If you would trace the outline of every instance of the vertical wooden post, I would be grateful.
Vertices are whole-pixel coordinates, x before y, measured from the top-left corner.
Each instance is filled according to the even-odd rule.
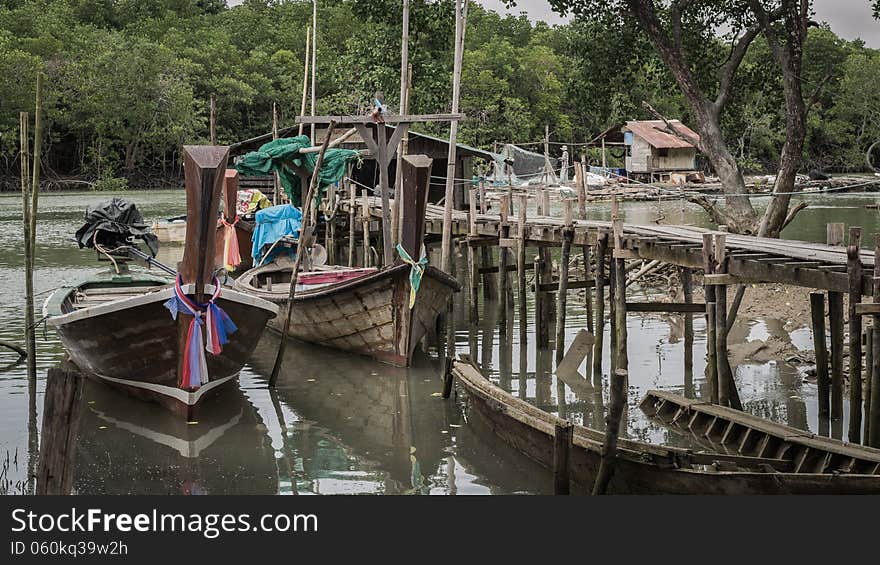
[[[694,398],[693,367],[693,352],[694,338],[693,315],[690,313],[684,313],[684,392],[686,397],[690,398]],[[680,272],[681,280],[684,298],[684,302],[688,304],[693,303],[693,282],[692,269],[687,267],[681,267]]]
[[[381,228],[383,253],[383,266],[389,266],[393,263],[392,247],[391,224],[388,167],[390,160],[388,153],[388,146],[386,136],[386,126],[380,123],[377,127],[377,138],[378,150],[377,163],[379,167],[379,181],[381,194],[382,214],[382,224]],[[448,263],[443,269],[448,272],[450,271]]]
[[[830,416],[833,422],[843,419],[843,347],[844,332],[843,323],[844,317],[842,292],[828,291],[828,307],[830,326],[830,346],[831,390],[831,397]],[[843,245],[845,223],[828,223],[826,227],[826,244],[834,246]]]
[[[612,223],[614,242],[615,275],[613,280],[615,287],[615,303],[614,307],[615,317],[615,369],[628,370],[628,345],[626,309],[626,266],[623,245],[623,222],[619,212],[619,204],[616,194],[612,202]]]
[[[307,31],[305,49],[304,72],[303,76],[302,95],[300,114],[300,116],[305,116],[307,100],[308,90],[309,63],[310,53],[310,47],[311,27],[306,27]],[[299,125],[298,135],[303,135],[304,125],[301,121]]]
[[[452,231],[452,213],[454,201],[454,186],[456,165],[457,147],[458,121],[454,120],[450,125],[444,207],[444,218],[441,247],[441,270],[449,272]],[[462,70],[462,60],[466,28],[467,10],[467,1],[463,5],[459,0],[455,0],[455,26],[453,76],[453,86],[451,110],[453,114],[458,113],[460,96],[460,86]]]
[[[313,5],[312,16],[312,34],[311,57],[311,101],[310,110],[311,116],[316,116],[316,58],[317,36],[317,0],[312,0]],[[316,145],[316,126],[314,123],[311,125],[310,138],[312,147]]]
[[[875,448],[880,447],[880,315],[872,315],[872,324],[874,331],[874,339],[871,344],[872,352],[872,363],[869,369],[869,377],[871,381],[870,390],[870,408],[867,412],[867,427],[868,445]],[[873,303],[880,303],[880,234],[875,234],[874,270],[872,284]]]
[[[849,245],[847,249],[849,284],[849,366],[850,414],[848,438],[850,442],[858,443],[861,437],[862,393],[862,317],[856,313],[856,305],[860,303],[862,298],[862,266],[860,258],[861,227],[850,227],[849,240]]]
[[[281,185],[279,173],[277,171],[273,173],[273,204],[277,205],[282,204],[280,187]],[[278,140],[278,121],[277,106],[275,102],[272,103],[272,126],[273,140]],[[309,211],[304,210],[304,213],[309,213]]]
[[[509,194],[504,194],[501,199],[500,214],[499,237],[499,266],[498,281],[499,321],[503,324],[507,322],[507,314],[510,292],[508,265],[510,256],[509,249],[506,245],[509,235],[509,214],[511,202]]]
[[[334,265],[337,264],[336,255],[336,248],[335,225],[336,221],[335,216],[336,186],[335,183],[328,186],[325,213],[326,222],[325,239],[325,245],[328,257],[328,264]]]
[[[545,304],[546,297],[541,290],[541,285],[544,281],[543,272],[543,262],[539,254],[534,258],[535,288],[535,322],[536,342],[537,348],[547,348],[549,340],[549,330],[546,318],[546,308]]]
[[[484,300],[488,302],[496,299],[497,289],[496,274],[492,273],[483,274],[483,292]],[[493,254],[491,248],[484,246],[481,249],[481,257],[482,267],[492,267]]]
[[[826,343],[824,293],[820,292],[810,292],[811,317],[813,338],[817,372],[818,412],[819,418],[827,420],[830,416],[830,387],[828,367],[828,360]]]
[[[477,270],[476,259],[476,250],[473,239],[477,237],[476,218],[476,195],[474,190],[468,190],[469,202],[469,226],[468,249],[468,268],[470,300],[469,307],[469,317],[472,324],[478,319],[479,283],[479,274]]]
[[[478,187],[479,193],[479,200],[480,214],[487,214],[487,205],[485,191],[485,179],[481,177],[479,181]]]
[[[627,371],[618,368],[611,377],[610,388],[610,404],[606,420],[605,436],[601,451],[601,460],[593,488],[592,495],[598,495],[605,494],[609,483],[613,475],[617,451],[617,445],[620,428],[620,424],[624,409],[627,403],[627,384],[628,376]]]
[[[593,358],[593,383],[595,387],[602,383],[602,364],[605,318],[605,261],[608,243],[608,234],[600,232],[597,237],[596,256],[596,268],[595,321],[595,335]]]
[[[73,371],[50,368],[47,375],[39,458],[37,472],[36,495],[69,495],[73,484],[74,460],[81,410],[82,376]]]
[[[554,484],[554,494],[559,495],[568,495],[570,492],[570,454],[573,443],[573,424],[565,420],[561,420],[556,422],[554,429],[554,447],[553,462]]]
[[[362,241],[363,257],[363,267],[371,267],[372,259],[370,249],[370,212],[368,191],[364,188],[362,191],[361,214],[362,229],[363,235]]]
[[[542,204],[543,214],[546,216],[552,216],[551,210],[550,199],[550,194],[549,190],[545,187],[544,191],[542,193]]]
[[[556,340],[555,346],[556,354],[556,364],[561,363],[565,353],[565,336],[567,293],[570,253],[574,232],[572,220],[572,205],[570,200],[564,200],[563,240],[560,263],[558,289],[557,293]]]
[[[355,267],[355,240],[357,211],[356,192],[356,186],[350,181],[350,169],[344,180],[346,191],[349,196],[349,229],[348,252],[348,267]]]
[[[525,234],[527,219],[527,195],[518,195],[517,214],[517,222],[518,226],[517,237],[517,282],[518,304],[520,331],[520,348],[524,350],[527,337],[527,312],[526,267],[526,234]]]
[[[403,0],[402,13],[401,63],[400,72],[399,107],[399,114],[408,115],[408,73],[409,69],[408,54],[409,32],[409,19],[410,9],[409,0]],[[396,244],[400,239],[400,225],[401,215],[399,202],[402,190],[402,159],[404,152],[402,146],[397,149],[395,183],[395,198],[392,209],[392,241]]]
[[[586,219],[586,178],[587,170],[585,166],[585,156],[581,155],[581,162],[576,162],[577,185],[578,195],[578,211],[579,219],[584,220]]]
[[[719,403],[740,410],[742,406],[736,386],[732,369],[729,363],[727,341],[728,330],[727,323],[727,285],[717,285],[716,290],[716,357],[719,386]],[[718,233],[715,237],[714,257],[716,268],[715,273],[727,273],[726,246],[726,236]]]
[[[874,339],[874,326],[867,326],[865,329],[865,369],[864,392],[864,411],[865,417],[864,422],[863,443],[868,445],[870,440],[870,421],[872,394],[873,343]]]
[[[715,286],[710,284],[704,284],[704,291],[706,307],[707,361],[706,374],[711,402],[719,404],[719,387],[717,367],[716,334],[716,317]],[[714,274],[714,264],[713,235],[708,233],[703,235],[703,242],[702,255],[705,274]]]
[[[831,347],[831,420],[840,420],[843,416],[843,352],[844,330],[843,294],[839,292],[828,292],[828,305],[830,325]]]

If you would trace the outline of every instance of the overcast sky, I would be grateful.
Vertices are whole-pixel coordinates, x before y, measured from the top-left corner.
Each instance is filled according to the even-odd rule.
[[[829,23],[832,30],[840,36],[849,39],[861,38],[871,47],[880,48],[880,21],[873,20],[869,0],[814,0],[814,6],[817,20]],[[517,6],[511,10],[505,10],[503,0],[478,0],[485,8],[502,13],[515,13],[526,12],[531,20],[542,20],[551,24],[565,22],[568,18],[562,18],[551,10],[547,0],[517,0]]]

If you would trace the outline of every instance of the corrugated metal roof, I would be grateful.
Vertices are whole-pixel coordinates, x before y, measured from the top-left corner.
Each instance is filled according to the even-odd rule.
[[[667,126],[662,120],[649,120],[647,121],[628,121],[624,127],[624,131],[631,131],[636,135],[644,139],[652,146],[658,148],[689,148],[694,147],[694,145],[672,134],[666,132]],[[699,135],[689,128],[677,120],[670,120],[670,123],[674,124],[677,130],[684,134],[699,140]]]

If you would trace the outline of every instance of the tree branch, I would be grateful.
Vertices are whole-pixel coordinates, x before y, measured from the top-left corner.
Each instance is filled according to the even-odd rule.
[[[719,116],[731,93],[734,78],[750,45],[760,33],[760,27],[756,26],[748,29],[732,48],[730,55],[724,66],[719,86],[718,95],[714,103],[714,110]]]
[[[809,103],[807,107],[807,111],[817,102],[820,95],[826,83],[832,78],[832,74],[829,73],[823,77],[810,96]]]
[[[797,204],[797,205],[790,209],[787,215],[780,228],[780,231],[789,225],[795,218],[798,213],[809,206],[808,202],[802,201]]]
[[[727,218],[721,210],[716,205],[712,203],[702,194],[688,194],[687,197],[688,201],[698,205],[701,207],[709,214],[711,221],[717,225],[727,224]]]
[[[700,140],[680,130],[669,120],[658,111],[649,103],[643,100],[642,104],[647,110],[653,114],[660,120],[664,122],[669,133],[687,142],[695,147],[699,147]]]

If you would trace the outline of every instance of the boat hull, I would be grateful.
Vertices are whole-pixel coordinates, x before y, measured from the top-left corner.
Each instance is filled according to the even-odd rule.
[[[867,494],[880,492],[880,476],[806,473],[708,470],[704,468],[684,468],[681,463],[689,452],[620,439],[614,473],[608,487],[610,493],[637,494]],[[468,417],[480,419],[481,427],[546,468],[553,468],[554,425],[562,420],[509,394],[488,381],[470,364],[456,361],[454,372],[456,381],[467,393]],[[577,490],[590,492],[601,462],[602,433],[582,426],[574,426],[573,444],[570,456],[570,476]]]
[[[304,341],[363,355],[398,366],[409,366],[416,346],[423,337],[434,328],[439,313],[444,310],[452,293],[460,287],[455,279],[432,267],[426,269],[412,309],[409,308],[410,285],[409,280],[410,266],[402,264],[347,281],[296,293],[288,335]],[[250,284],[259,268],[245,274],[234,283],[237,289],[273,302],[279,306],[279,316],[269,322],[269,327],[279,332],[283,331],[287,313],[287,292],[266,292]]]
[[[235,379],[256,346],[262,332],[275,310],[272,305],[230,290],[223,290],[217,302],[238,327],[237,331],[231,334],[221,353],[216,355],[206,352],[209,382],[194,392],[178,388],[179,333],[178,324],[163,305],[172,296],[173,288],[169,286],[145,294],[79,309],[49,318],[49,322],[56,328],[63,345],[73,362],[86,374],[141,398],[155,400],[175,410],[189,411],[203,399]]]

